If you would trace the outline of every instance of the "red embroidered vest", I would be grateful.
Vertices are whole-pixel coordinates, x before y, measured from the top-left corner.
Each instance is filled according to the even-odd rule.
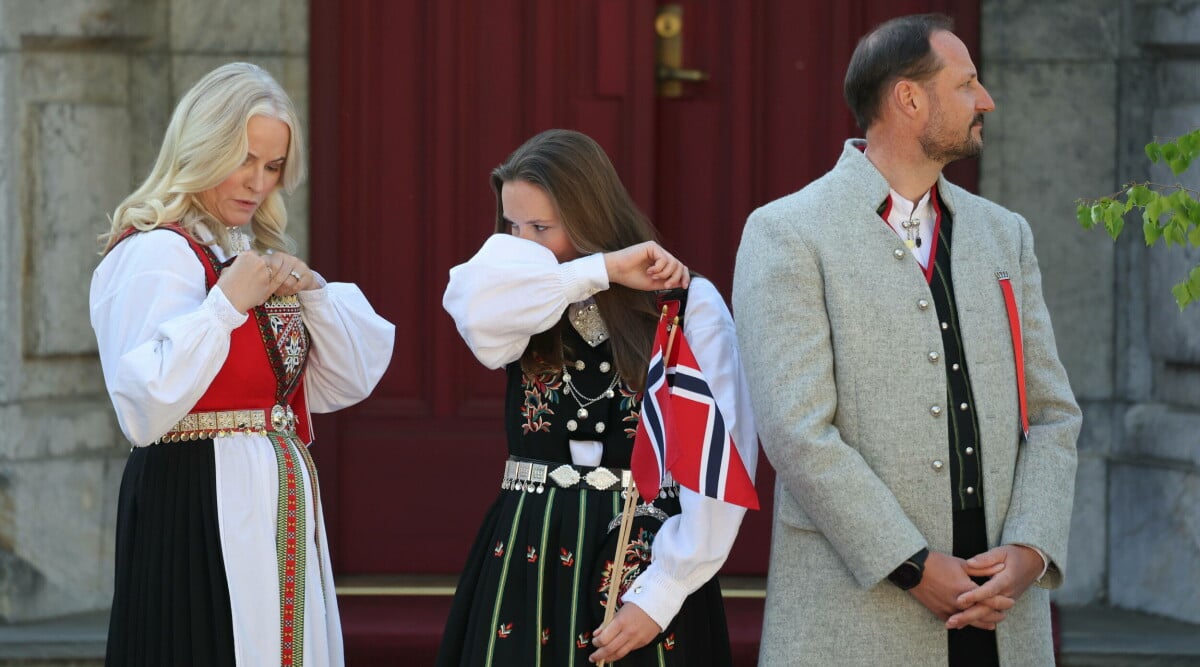
[[[309,337],[302,320],[300,306],[297,297],[272,297],[267,303],[254,308],[245,322],[232,332],[229,353],[222,367],[205,392],[189,412],[206,412],[261,409],[270,413],[273,406],[290,406],[296,417],[296,433],[306,445],[312,442],[311,420],[306,405],[303,377],[309,350]],[[220,273],[232,260],[223,265],[208,246],[199,243],[177,225],[171,224],[158,227],[177,233],[186,240],[205,270],[206,292],[216,285]],[[119,243],[138,231],[130,228],[118,239]]]

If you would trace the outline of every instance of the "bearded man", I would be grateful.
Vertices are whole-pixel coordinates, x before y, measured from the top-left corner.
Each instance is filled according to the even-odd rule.
[[[1029,225],[1021,216],[945,181],[943,167],[982,150],[984,116],[995,108],[965,47],[944,15],[919,15],[889,20],[859,41],[846,75],[845,95],[866,140],[849,140],[834,170],[801,190],[756,210],[747,222],[737,259],[733,296],[739,338],[762,444],[777,472],[773,537],[760,665],[1051,665],[1053,661],[1048,591],[1062,583],[1072,503],[1080,413],[1057,353]]]

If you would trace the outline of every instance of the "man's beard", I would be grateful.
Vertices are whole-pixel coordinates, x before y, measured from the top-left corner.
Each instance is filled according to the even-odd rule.
[[[983,114],[976,114],[964,135],[957,139],[943,137],[944,117],[938,106],[934,106],[929,124],[919,140],[925,156],[931,160],[947,164],[965,158],[976,157],[981,153],[983,145],[982,136]],[[976,125],[980,126],[980,137],[976,138],[973,132]]]

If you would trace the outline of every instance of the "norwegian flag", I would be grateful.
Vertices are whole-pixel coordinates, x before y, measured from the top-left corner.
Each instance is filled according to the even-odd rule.
[[[674,314],[667,308],[659,322],[648,370],[648,376],[631,461],[631,468],[635,483],[646,497],[656,496],[665,473],[669,472],[678,483],[700,494],[752,509],[759,509],[756,491],[703,374],[680,327],[669,323]]]

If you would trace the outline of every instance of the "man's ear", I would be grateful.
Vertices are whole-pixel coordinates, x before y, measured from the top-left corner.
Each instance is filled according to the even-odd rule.
[[[890,89],[888,103],[897,111],[905,117],[911,118],[924,111],[927,104],[927,95],[922,86],[914,81],[900,78]]]

